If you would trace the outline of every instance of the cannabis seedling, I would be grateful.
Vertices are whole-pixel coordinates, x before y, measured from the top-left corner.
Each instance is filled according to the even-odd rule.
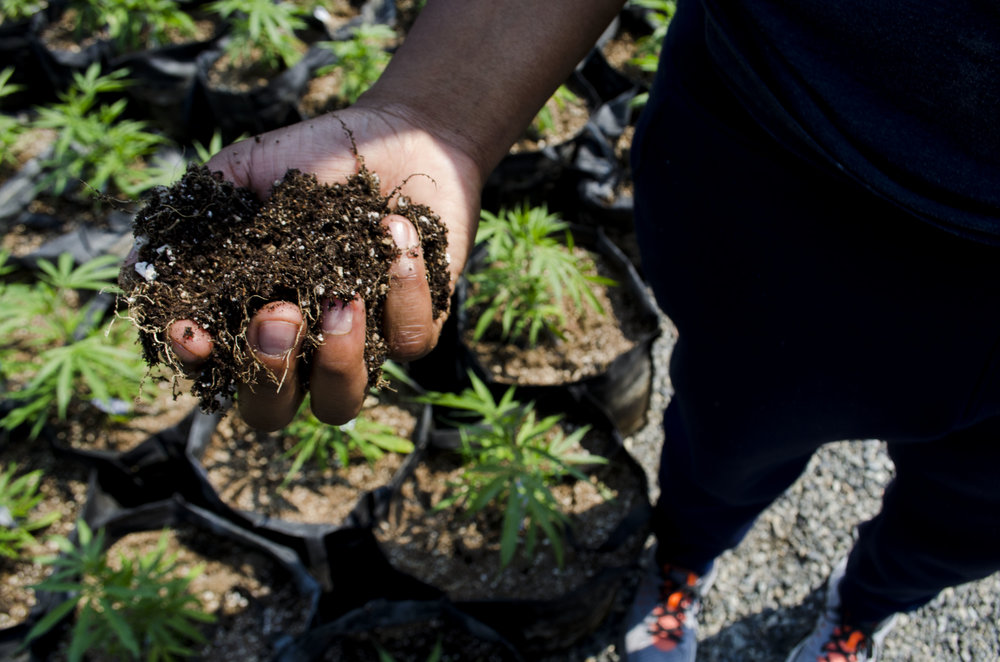
[[[533,137],[540,138],[545,136],[555,130],[555,112],[563,111],[580,98],[565,85],[561,85],[537,114],[532,123],[529,130]]]
[[[82,290],[117,292],[118,259],[112,256],[100,257],[76,267],[70,254],[62,254],[55,264],[40,259],[38,265],[42,272],[38,283],[8,285],[3,288],[4,297],[0,303],[0,338],[4,339],[0,352],[5,374],[26,385],[6,396],[12,401],[21,403],[0,420],[0,429],[11,431],[30,422],[29,436],[34,439],[54,413],[60,421],[67,418],[69,405],[74,398],[105,404],[117,400],[132,400],[143,395],[145,366],[136,343],[135,328],[119,319],[107,330],[98,326],[91,327],[78,338],[88,311],[73,304],[72,298]],[[31,329],[31,334],[18,341],[15,332]],[[17,356],[25,351],[31,356],[26,360]]]
[[[108,345],[106,339],[99,333],[71,344],[45,350],[37,357],[41,366],[24,388],[7,396],[12,400],[26,403],[13,408],[0,422],[1,429],[13,430],[32,420],[29,437],[36,438],[53,414],[61,421],[67,420],[69,404],[76,398],[104,407],[116,401],[130,401],[139,395],[144,374],[144,365],[135,351],[123,347]]]
[[[28,19],[43,10],[49,4],[44,0],[0,0],[0,24],[9,21],[13,22]]]
[[[225,47],[226,52],[236,65],[258,62],[271,71],[291,67],[301,56],[303,44],[294,32],[307,27],[303,17],[306,10],[289,2],[277,2],[273,0],[217,0],[207,5],[206,9],[229,21],[230,29]]]
[[[631,4],[638,6],[647,10],[646,17],[653,29],[652,33],[638,39],[636,45],[636,54],[629,62],[647,73],[655,73],[660,53],[671,20],[676,10],[676,0],[632,0]]]
[[[40,271],[36,283],[0,283],[0,292],[4,295],[0,301],[0,338],[6,347],[20,330],[31,330],[26,342],[31,346],[67,343],[83,321],[86,311],[77,306],[80,291],[118,292],[115,282],[119,269],[119,259],[113,256],[100,256],[78,266],[70,253],[62,253],[54,263],[44,259],[38,260],[37,265]],[[0,276],[12,269],[6,263],[10,253],[0,253]]]
[[[350,39],[339,41],[320,42],[320,46],[333,52],[339,60],[335,63],[321,68],[317,71],[317,75],[325,75],[335,70],[339,70],[341,79],[339,95],[347,103],[352,104],[375,82],[390,61],[391,55],[386,49],[387,45],[396,38],[396,33],[388,26],[381,24],[364,24],[359,26]]]
[[[442,638],[439,636],[434,646],[426,658],[426,662],[438,662],[442,659],[443,653],[443,649]],[[375,646],[379,657],[378,662],[396,662],[395,658],[386,650],[382,646],[376,642]]]
[[[24,124],[16,118],[6,114],[0,113],[0,167],[6,164],[13,165],[17,162],[14,148],[25,128]],[[20,91],[24,87],[8,83],[14,72],[13,67],[8,67],[0,71],[0,99]]]
[[[647,18],[653,28],[652,33],[639,38],[636,43],[636,55],[629,60],[629,64],[648,74],[652,74],[656,72],[663,43],[670,22],[676,10],[676,0],[631,0],[631,4],[638,6],[647,10]],[[632,107],[642,107],[648,100],[648,92],[644,92],[635,96],[631,103]]]
[[[579,444],[590,428],[582,425],[566,435],[560,427],[562,415],[552,415],[539,418],[533,402],[523,403],[515,399],[513,385],[497,401],[483,382],[470,372],[471,387],[458,394],[434,392],[422,398],[430,403],[455,410],[455,422],[469,421],[459,426],[464,466],[460,482],[451,486],[454,491],[439,503],[438,508],[461,506],[470,517],[491,505],[500,505],[504,513],[501,535],[501,566],[506,567],[512,560],[523,533],[525,555],[533,554],[540,531],[549,540],[558,564],[564,563],[563,536],[569,520],[551,491],[551,486],[567,477],[588,481],[587,476],[579,470],[580,465],[606,464],[606,459],[589,453]]]
[[[146,122],[120,119],[128,100],[122,98],[109,105],[97,105],[100,94],[122,91],[128,84],[126,70],[117,70],[102,76],[100,63],[92,63],[84,73],[74,72],[72,84],[68,90],[59,94],[60,102],[38,108],[38,116],[31,126],[56,130],[58,134],[52,153],[42,164],[48,173],[41,183],[41,188],[51,186],[55,194],[60,195],[70,188],[71,182],[83,181],[93,190],[104,192],[110,182],[118,192],[133,198],[157,183],[156,173],[144,167],[144,163],[166,139],[148,131]]]
[[[464,305],[467,310],[480,311],[472,335],[477,342],[491,329],[498,329],[501,340],[537,345],[541,331],[559,338],[563,338],[562,328],[566,323],[564,299],[568,297],[577,310],[586,302],[602,315],[605,311],[591,288],[591,284],[616,285],[615,281],[592,273],[592,265],[575,254],[573,238],[568,225],[555,214],[550,214],[545,206],[531,207],[523,205],[510,211],[502,211],[499,216],[483,210],[476,242],[486,244],[485,267],[468,273],[467,278],[472,287]]]
[[[27,634],[26,643],[33,641],[50,630],[65,617],[75,610],[75,622],[71,631],[67,656],[71,662],[78,662],[91,650],[102,650],[109,659],[173,660],[194,655],[191,644],[203,644],[206,640],[196,624],[214,622],[214,616],[205,612],[197,598],[188,591],[191,581],[203,571],[203,566],[197,566],[182,574],[175,554],[167,556],[167,532],[163,533],[155,549],[141,556],[128,557],[123,553],[119,554],[120,567],[116,569],[107,562],[105,551],[105,532],[101,528],[95,534],[82,519],[77,526],[78,544],[62,536],[52,537],[61,555],[39,559],[41,563],[53,566],[53,574],[33,587],[37,590],[71,593],[68,597],[47,613]]]
[[[131,51],[170,44],[175,38],[187,38],[196,34],[196,26],[191,16],[183,10],[177,0],[70,0],[69,8],[77,11],[75,34],[79,38],[105,33],[121,51]]]
[[[296,440],[293,446],[285,452],[284,457],[295,457],[281,485],[282,489],[298,474],[307,462],[315,462],[324,470],[336,463],[342,467],[348,467],[352,456],[361,456],[372,465],[386,453],[409,454],[415,449],[412,441],[400,437],[391,426],[365,417],[363,410],[357,418],[344,425],[336,426],[323,423],[314,416],[306,402],[297,416],[285,429],[284,433],[288,438]]]
[[[18,467],[12,461],[6,470],[0,469],[0,556],[12,559],[19,559],[23,551],[36,544],[34,533],[49,526],[58,519],[59,513],[54,511],[35,519],[32,512],[44,497],[39,491],[42,475],[42,470],[31,471],[15,478]]]
[[[217,153],[228,144],[224,141],[221,130],[216,129],[206,145],[197,140],[193,141],[193,146],[198,163],[204,164]],[[244,133],[230,142],[237,142],[248,137],[248,134]]]

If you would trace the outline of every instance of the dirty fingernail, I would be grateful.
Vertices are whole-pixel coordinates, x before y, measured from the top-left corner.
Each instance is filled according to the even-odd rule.
[[[298,333],[298,325],[289,322],[277,321],[262,322],[259,327],[257,341],[258,348],[262,353],[272,356],[282,356],[294,347]]]
[[[410,223],[398,220],[389,221],[389,227],[390,233],[397,247],[404,250],[409,248],[414,247],[418,244],[418,238],[415,230]]]
[[[336,299],[326,303],[326,308],[323,318],[323,332],[333,335],[343,335],[351,331],[353,320],[353,309],[347,304]]]

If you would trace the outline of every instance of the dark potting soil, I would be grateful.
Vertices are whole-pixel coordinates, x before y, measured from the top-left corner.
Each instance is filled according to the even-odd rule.
[[[359,171],[344,183],[328,185],[318,182],[315,176],[291,169],[273,188],[267,200],[261,202],[247,189],[239,188],[203,166],[190,166],[184,176],[171,187],[157,187],[133,221],[139,255],[122,269],[120,282],[138,330],[145,359],[150,366],[165,364],[182,374],[165,332],[171,323],[187,319],[207,330],[213,339],[213,353],[192,378],[191,390],[205,410],[214,411],[235,392],[237,383],[257,381],[264,369],[254,358],[245,336],[251,316],[273,301],[288,301],[299,305],[304,319],[302,357],[306,362],[322,340],[321,323],[324,299],[347,301],[359,297],[365,301],[367,322],[365,356],[370,388],[381,384],[381,367],[388,352],[381,328],[383,306],[390,284],[389,266],[400,254],[382,220],[390,213],[402,215],[415,224],[421,243],[436,318],[447,310],[450,297],[446,231],[438,216],[425,206],[414,204],[395,190],[383,196],[377,175],[367,170],[359,156]]]

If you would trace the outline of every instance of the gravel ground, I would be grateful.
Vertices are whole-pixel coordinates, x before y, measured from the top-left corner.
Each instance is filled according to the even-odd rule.
[[[720,557],[718,579],[704,601],[700,620],[699,662],[783,662],[790,649],[809,632],[822,603],[826,578],[833,564],[848,552],[854,539],[856,525],[877,513],[881,495],[894,470],[882,443],[873,439],[831,443],[816,454],[799,480],[759,518],[741,545]],[[1000,660],[1000,572],[983,580],[947,590],[923,608],[902,616],[886,639],[884,662],[964,661],[987,662]],[[564,659],[600,662],[618,662],[624,658],[618,645],[624,608],[636,582],[634,577],[624,591],[620,609],[593,639]],[[628,448],[648,471],[654,499],[657,491],[655,480],[661,434],[657,420],[653,420],[625,441]],[[665,372],[674,336],[670,322],[663,318],[663,335],[654,347],[654,392],[650,411],[663,411],[672,390]]]

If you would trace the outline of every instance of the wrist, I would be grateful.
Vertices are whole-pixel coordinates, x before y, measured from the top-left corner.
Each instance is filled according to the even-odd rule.
[[[456,171],[478,194],[490,173],[510,146],[503,143],[503,139],[492,139],[465,122],[456,122],[454,117],[446,116],[432,108],[426,108],[406,100],[400,100],[397,95],[385,94],[377,84],[358,99],[354,107],[368,110],[385,118],[388,123],[395,127],[402,125],[412,127],[414,140],[408,142],[422,144],[421,149],[430,149],[450,163]]]

